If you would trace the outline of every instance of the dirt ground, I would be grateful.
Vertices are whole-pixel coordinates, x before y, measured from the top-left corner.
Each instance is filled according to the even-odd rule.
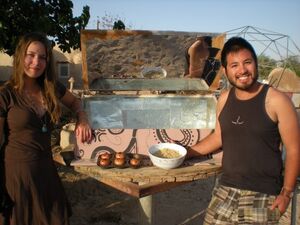
[[[71,218],[71,225],[140,225],[139,218],[139,199],[113,189],[93,179],[75,172],[70,168],[68,169],[64,168],[59,171],[61,177],[73,209],[73,215]],[[209,203],[210,193],[214,183],[214,178],[197,181],[174,188],[166,192],[156,194],[152,196],[152,203],[154,207],[155,218],[153,218],[153,224],[162,224],[166,225],[179,224],[187,224],[191,225],[198,224],[202,224],[205,209]]]
[[[139,219],[140,213],[140,208],[139,199],[118,191],[99,182],[90,177],[75,172],[72,167],[58,166],[58,170],[73,210],[73,215],[71,218],[71,225],[142,225]],[[159,225],[197,225],[202,224],[206,208],[209,202],[211,191],[214,185],[215,180],[213,177],[205,180],[200,180],[179,186],[168,191],[156,194],[152,196],[153,212],[155,216],[152,220],[152,224]],[[282,217],[280,225],[290,225],[290,209]],[[297,214],[298,219],[297,224],[300,224],[300,195],[298,195]]]

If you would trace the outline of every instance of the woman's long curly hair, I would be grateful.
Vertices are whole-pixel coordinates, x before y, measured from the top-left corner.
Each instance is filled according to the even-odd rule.
[[[52,122],[57,123],[59,120],[61,113],[61,108],[58,99],[56,95],[56,87],[57,79],[56,74],[54,68],[52,54],[52,45],[45,34],[37,32],[33,32],[24,35],[20,39],[16,47],[13,59],[13,72],[9,82],[15,89],[18,93],[22,94],[24,87],[24,78],[25,74],[24,69],[24,62],[28,46],[33,42],[39,42],[43,44],[45,48],[46,52],[46,67],[44,72],[41,76],[37,78],[37,82],[40,87],[46,103],[47,107],[47,111],[49,112]]]

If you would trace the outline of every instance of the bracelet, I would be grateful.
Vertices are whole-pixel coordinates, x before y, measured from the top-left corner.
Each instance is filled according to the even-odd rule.
[[[287,197],[291,199],[293,197],[294,193],[294,191],[290,190],[286,189],[288,188],[282,187],[280,194],[281,195]]]

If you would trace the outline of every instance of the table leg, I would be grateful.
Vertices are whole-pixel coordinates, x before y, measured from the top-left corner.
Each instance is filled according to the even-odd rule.
[[[143,197],[138,199],[139,203],[139,224],[142,225],[150,225],[155,224],[155,218],[156,214],[155,205],[155,196],[151,195],[147,195],[149,196]]]

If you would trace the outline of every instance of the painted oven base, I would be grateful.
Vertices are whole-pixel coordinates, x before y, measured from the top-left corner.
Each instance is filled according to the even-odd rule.
[[[93,131],[93,139],[91,143],[81,143],[77,141],[76,145],[74,149],[75,160],[73,160],[72,165],[89,165],[91,166],[96,165],[96,160],[99,154],[106,152],[114,153],[115,152],[138,153],[144,155],[148,155],[148,149],[151,145],[160,143],[171,142],[176,142],[184,146],[190,146],[196,144],[200,140],[213,131],[210,129],[178,129],[97,129]],[[74,137],[69,137],[74,140]]]

